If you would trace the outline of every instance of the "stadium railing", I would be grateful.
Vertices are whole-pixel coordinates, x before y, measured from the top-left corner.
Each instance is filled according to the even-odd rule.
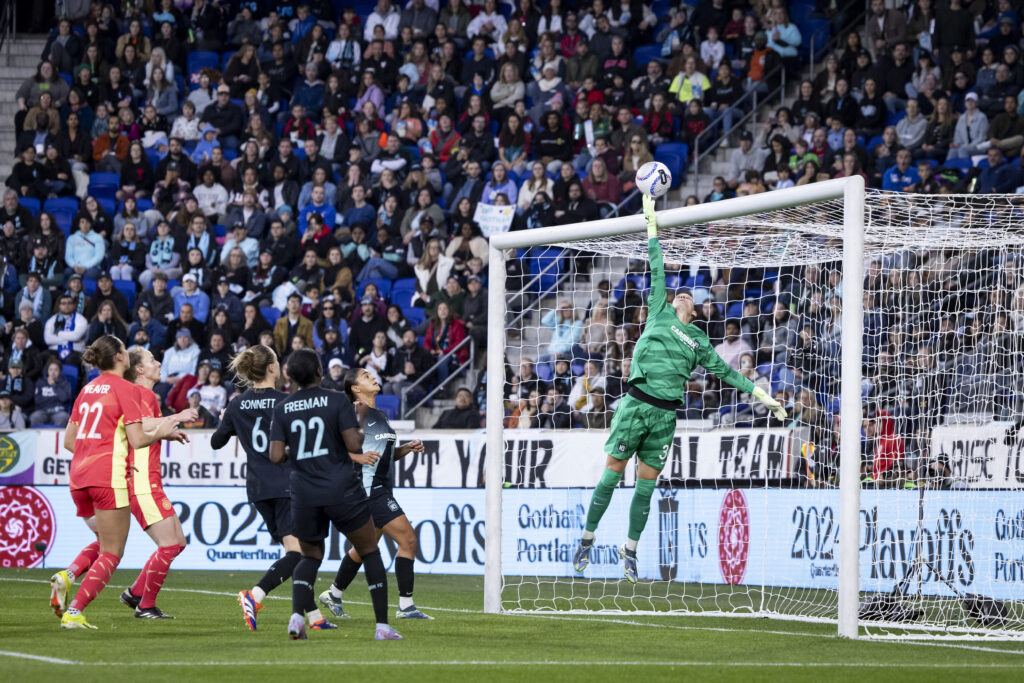
[[[722,124],[725,113],[720,114],[694,138],[693,147],[694,187],[699,193],[700,185],[700,165],[703,160],[716,152],[721,142],[735,131],[740,129],[757,114],[759,108],[777,101],[781,105],[785,99],[787,74],[784,63],[780,64],[763,78],[765,82],[771,82],[781,70],[780,84],[765,95],[759,97],[756,89],[749,90],[734,103],[733,110],[739,107],[739,112],[744,112],[744,104],[749,101],[752,105],[742,116],[733,119],[733,125],[719,134],[715,133]],[[810,72],[809,78],[813,79],[815,62],[824,52],[844,47],[843,41],[848,32],[866,21],[868,6],[860,6],[847,22],[845,26],[823,43],[820,48],[815,49],[815,42],[818,37],[818,31],[812,32],[809,41],[808,56]],[[702,138],[708,146],[701,151]],[[710,135],[710,142],[706,141]]]
[[[16,6],[16,2],[4,2],[0,8],[0,53],[6,49],[6,63],[9,67],[11,63],[11,51],[15,38],[15,26]]]

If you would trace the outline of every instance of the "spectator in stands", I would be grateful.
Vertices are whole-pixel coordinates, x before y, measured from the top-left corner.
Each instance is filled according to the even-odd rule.
[[[104,335],[112,335],[124,341],[128,339],[127,332],[127,325],[116,309],[112,301],[104,299],[96,308],[96,312],[90,321],[86,338],[86,345],[91,344]]]
[[[912,157],[910,151],[906,149],[902,149],[897,152],[895,165],[885,171],[883,175],[882,189],[897,192],[906,192],[910,186],[921,180],[916,170],[911,164]]]
[[[763,31],[757,31],[754,38],[754,46],[747,59],[744,71],[747,81],[747,89],[756,89],[759,94],[767,94],[775,82],[772,74],[781,61],[777,52],[768,46],[767,34]]]
[[[59,298],[57,312],[46,321],[44,336],[46,345],[51,351],[55,352],[64,364],[80,365],[80,355],[85,347],[85,340],[88,329],[88,322],[84,316],[76,311],[73,298],[65,294]]]
[[[469,346],[459,346],[467,336],[463,323],[452,311],[448,303],[440,300],[437,305],[434,314],[430,317],[423,341],[424,348],[438,361],[445,360],[437,365],[436,371],[438,383],[444,383],[448,376],[457,364],[463,365],[469,360]]]
[[[188,272],[182,278],[182,289],[174,297],[174,309],[175,317],[180,317],[182,307],[187,304],[199,323],[205,323],[209,315],[210,307],[209,295],[199,287],[199,281],[197,275],[193,272]]]
[[[154,349],[161,349],[165,347],[167,327],[153,316],[151,305],[148,300],[142,300],[136,310],[136,321],[132,323],[128,331],[128,338],[133,341],[139,331],[143,331]]]
[[[301,338],[305,348],[313,348],[313,322],[301,314],[302,296],[296,292],[288,296],[285,312],[277,321],[273,329],[274,344],[279,354],[285,355],[291,347],[291,340],[296,337]]]
[[[238,137],[244,129],[242,111],[238,106],[230,101],[230,89],[228,85],[222,83],[217,89],[217,95],[216,100],[205,108],[200,119],[201,123],[212,125],[216,130],[218,140],[223,147],[237,150],[239,143]]]
[[[583,186],[577,179],[568,184],[566,198],[562,201],[556,202],[554,214],[557,225],[570,224],[600,219],[600,209],[594,201],[584,195]]]
[[[913,99],[906,101],[906,116],[897,123],[896,128],[897,136],[901,145],[910,150],[912,154],[916,153],[923,143],[927,129],[928,122],[920,113],[918,102]]]
[[[1004,107],[1002,113],[998,114],[992,121],[988,131],[989,139],[988,144],[982,143],[979,147],[985,149],[992,147],[998,147],[1006,157],[1015,157],[1019,155],[1024,139],[1024,119],[1018,113],[1018,106],[1017,97],[1008,94],[1004,99]]]
[[[703,99],[705,93],[711,89],[711,84],[706,75],[697,70],[697,64],[696,57],[691,56],[686,59],[683,70],[675,76],[669,87],[668,92],[675,97],[672,104],[675,116],[681,116],[685,110],[684,105],[694,98]]]
[[[735,189],[739,184],[746,170],[760,170],[763,163],[764,152],[754,146],[752,132],[745,130],[741,134],[739,147],[733,150],[730,155],[729,175],[727,181],[729,189]]]
[[[590,172],[583,183],[583,188],[587,198],[599,202],[617,205],[622,201],[622,187],[617,177],[609,173],[604,158],[598,157],[592,160]]]
[[[1019,166],[1014,166],[1005,158],[999,146],[989,147],[987,154],[988,168],[983,168],[978,179],[978,191],[982,193],[1009,193],[1015,191],[1021,184],[1021,174]]]
[[[49,289],[43,286],[41,274],[33,271],[28,273],[25,286],[19,291],[15,298],[16,303],[15,306],[20,306],[21,302],[28,301],[32,304],[34,316],[39,317],[49,314],[53,307],[51,295]]]
[[[553,328],[552,336],[547,348],[547,354],[537,360],[542,363],[549,362],[559,355],[576,353],[575,349],[582,334],[584,321],[577,316],[570,302],[563,300],[558,305],[556,309],[549,310],[541,319],[541,326]]]
[[[903,45],[907,37],[907,17],[900,9],[886,9],[884,0],[873,0],[870,4],[870,14],[867,25],[868,36],[877,60],[891,51],[898,45]]]
[[[60,363],[54,360],[47,364],[45,377],[36,383],[35,388],[33,409],[29,419],[33,426],[46,425],[52,425],[58,427],[65,427],[69,419],[68,411],[73,395],[72,387],[62,373],[62,367]]]
[[[966,108],[957,121],[953,139],[948,153],[950,159],[964,158],[969,160],[972,156],[982,154],[981,145],[987,142],[989,123],[986,114],[978,108],[978,95],[972,91],[965,96],[964,104]]]
[[[4,430],[25,429],[27,425],[24,415],[20,407],[14,404],[10,392],[5,389],[0,389],[0,429]]]
[[[738,370],[740,366],[739,361],[741,356],[745,354],[749,354],[753,355],[753,349],[740,334],[741,330],[739,320],[732,319],[725,322],[725,336],[722,342],[713,347],[720,357],[733,369]]]
[[[382,389],[383,393],[401,396],[404,389],[418,381],[433,364],[430,354],[418,344],[415,331],[410,328],[404,331],[402,335],[402,344],[391,353],[384,375],[385,382]],[[410,390],[407,398],[409,406],[419,401],[426,393],[426,387],[422,385]]]
[[[9,353],[5,354],[8,360],[19,360],[22,364],[24,374],[33,381],[37,381],[43,369],[41,352],[35,345],[31,343],[29,331],[23,326],[15,327],[11,335],[11,344]]]
[[[8,394],[14,404],[20,408],[25,413],[31,412],[34,399],[34,383],[24,375],[22,363],[19,359],[13,359],[8,362],[7,375],[0,385],[0,390]]]
[[[459,387],[455,397],[455,407],[444,411],[434,425],[434,429],[478,429],[481,423],[479,412],[474,403],[472,393],[466,387]]]

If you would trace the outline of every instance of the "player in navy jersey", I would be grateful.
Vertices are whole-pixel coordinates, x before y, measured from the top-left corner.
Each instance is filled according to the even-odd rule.
[[[381,388],[375,377],[365,369],[349,370],[344,379],[344,390],[355,406],[356,414],[363,431],[363,451],[380,450],[380,458],[373,464],[355,465],[355,470],[369,499],[369,505],[379,540],[382,533],[386,534],[398,544],[395,571],[399,593],[398,618],[433,619],[416,608],[413,600],[414,562],[417,550],[416,535],[405,513],[395,500],[392,489],[391,465],[393,461],[401,458],[412,452],[422,453],[424,449],[422,442],[416,439],[398,447],[397,438],[385,414],[376,407],[375,402]],[[353,547],[345,556],[332,586],[319,596],[319,601],[336,616],[345,618],[341,595],[357,574],[362,561],[360,556]]]
[[[290,577],[301,558],[299,542],[292,532],[291,505],[289,482],[290,463],[272,464],[269,458],[269,435],[275,404],[288,395],[277,390],[281,370],[274,351],[263,345],[256,345],[235,356],[230,365],[230,371],[247,387],[244,392],[232,400],[222,412],[220,425],[211,438],[211,446],[215,449],[223,448],[231,436],[236,436],[247,457],[247,496],[260,514],[273,541],[283,546],[285,554],[273,564],[252,590],[243,590],[238,595],[245,622],[250,630],[256,630],[258,613],[267,594]]]
[[[322,365],[316,353],[307,349],[293,351],[287,362],[287,375],[298,390],[275,405],[271,429],[270,460],[276,464],[289,458],[294,465],[290,475],[293,533],[299,540],[302,556],[293,573],[293,612],[287,628],[291,639],[306,639],[306,617],[316,629],[337,628],[322,617],[314,602],[313,586],[323,557],[324,539],[329,533],[331,522],[350,541],[362,557],[376,620],[375,640],[400,640],[401,636],[388,624],[387,579],[366,494],[352,464],[373,465],[379,458],[379,451],[363,451],[360,430],[352,402],[344,394],[321,388]]]

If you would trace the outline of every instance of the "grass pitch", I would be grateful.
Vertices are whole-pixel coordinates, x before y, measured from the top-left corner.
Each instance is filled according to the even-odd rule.
[[[258,579],[256,573],[177,571],[172,569],[158,604],[177,620],[135,620],[116,598],[136,572],[118,570],[110,585],[86,611],[97,631],[62,631],[48,607],[48,570],[0,569],[0,680],[7,681],[177,681],[233,680],[260,681],[405,678],[410,681],[503,680],[588,681],[628,677],[636,681],[682,681],[686,675],[705,680],[865,680],[957,680],[951,676],[980,675],[987,681],[1019,681],[1024,663],[1024,644],[997,642],[914,642],[844,641],[835,637],[835,626],[752,618],[721,618],[684,616],[482,615],[482,577],[417,576],[417,604],[436,621],[392,621],[407,640],[399,642],[373,642],[373,618],[364,581],[360,575],[345,596],[352,618],[339,621],[339,631],[310,633],[308,642],[289,642],[285,631],[290,610],[290,582],[270,595],[255,634],[244,626],[235,595]],[[317,593],[329,585],[335,567],[325,567],[318,580]],[[392,578],[391,599],[397,599]]]

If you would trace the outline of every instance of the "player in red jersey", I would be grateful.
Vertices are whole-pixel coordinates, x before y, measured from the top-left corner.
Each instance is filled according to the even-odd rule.
[[[129,456],[128,468],[129,498],[132,515],[157,545],[157,550],[152,554],[133,585],[121,593],[121,602],[134,609],[135,617],[156,619],[173,618],[156,607],[155,601],[173,559],[185,549],[187,542],[180,522],[170,501],[163,491],[160,461],[161,442],[155,442],[145,449],[134,450]],[[129,366],[124,378],[134,382],[139,393],[142,417],[161,418],[160,400],[151,389],[160,379],[160,364],[149,351],[140,347],[132,347],[129,351]],[[174,422],[187,422],[194,417],[191,409],[173,416]]]
[[[75,402],[64,438],[64,447],[73,452],[70,474],[70,487],[79,518],[94,518],[89,526],[96,532],[99,544],[97,556],[91,564],[69,609],[63,612],[61,623],[62,628],[95,628],[86,621],[82,611],[106,585],[121,559],[130,524],[128,485],[126,473],[128,455],[131,449],[144,448],[163,438],[185,439],[171,418],[144,418],[139,403],[139,390],[122,377],[129,364],[129,358],[123,343],[115,337],[106,334],[88,347],[82,355],[83,361],[99,369],[102,373],[84,387]],[[57,601],[66,601],[67,583]],[[57,588],[51,580],[51,603]]]

